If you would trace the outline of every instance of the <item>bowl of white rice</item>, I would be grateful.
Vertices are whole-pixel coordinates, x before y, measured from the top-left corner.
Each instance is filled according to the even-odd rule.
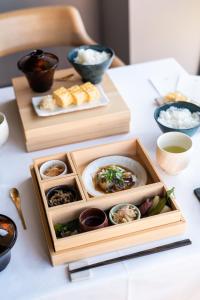
[[[100,83],[102,81],[102,77],[105,72],[110,66],[114,57],[114,51],[110,48],[100,45],[84,45],[73,49],[69,52],[67,56],[68,60],[80,75],[81,76],[83,81],[85,82],[89,81],[93,83],[94,84]]]
[[[156,109],[154,113],[154,117],[156,121],[162,132],[165,132],[176,131],[184,133],[190,136],[194,135],[198,129],[200,125],[200,107],[192,103],[188,102],[181,101],[179,102],[173,102],[163,105]]]

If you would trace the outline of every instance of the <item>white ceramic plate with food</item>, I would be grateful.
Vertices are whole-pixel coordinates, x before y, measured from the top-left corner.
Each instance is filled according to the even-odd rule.
[[[107,193],[102,191],[96,187],[95,182],[96,175],[98,171],[105,167],[112,166],[118,166],[123,168],[126,170],[131,172],[136,178],[133,187],[136,187],[141,186],[146,184],[147,180],[147,174],[143,166],[137,161],[131,158],[123,156],[116,155],[114,156],[108,156],[99,158],[87,165],[82,174],[82,178],[85,188],[90,195],[93,196],[101,196],[107,194]]]
[[[43,117],[47,117],[56,115],[78,111],[91,109],[103,106],[106,106],[109,102],[109,100],[105,93],[100,85],[96,85],[100,93],[100,98],[97,100],[92,100],[89,102],[84,103],[79,105],[73,105],[75,104],[70,105],[66,108],[58,107],[60,106],[55,106],[55,109],[53,110],[48,110],[42,109],[38,106],[43,97],[44,98],[45,95],[34,97],[32,99],[32,104],[35,111],[38,116]]]

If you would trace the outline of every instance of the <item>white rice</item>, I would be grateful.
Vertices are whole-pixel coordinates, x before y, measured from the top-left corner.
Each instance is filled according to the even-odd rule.
[[[80,64],[87,65],[93,65],[101,63],[108,59],[110,56],[110,54],[104,51],[100,52],[92,49],[80,49],[79,48],[77,57],[75,58],[75,62]]]
[[[200,124],[200,117],[199,112],[197,112],[191,113],[190,110],[189,110],[185,108],[179,108],[172,106],[170,108],[166,110],[167,111],[162,110],[159,115],[158,120],[162,125],[172,128],[177,129],[186,129],[194,127]]]

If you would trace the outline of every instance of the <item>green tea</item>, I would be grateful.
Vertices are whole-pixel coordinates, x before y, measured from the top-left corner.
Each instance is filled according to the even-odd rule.
[[[163,149],[168,152],[175,153],[181,153],[186,151],[188,149],[183,148],[185,147],[177,146],[166,146],[168,147],[164,147]]]

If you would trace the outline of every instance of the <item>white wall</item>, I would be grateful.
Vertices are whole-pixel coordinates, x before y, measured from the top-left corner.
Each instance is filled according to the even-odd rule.
[[[200,54],[200,0],[129,0],[129,32],[130,42],[129,46],[130,56],[130,63],[136,63],[151,60],[159,59],[167,57],[174,57],[189,73],[195,73],[198,71]]]

